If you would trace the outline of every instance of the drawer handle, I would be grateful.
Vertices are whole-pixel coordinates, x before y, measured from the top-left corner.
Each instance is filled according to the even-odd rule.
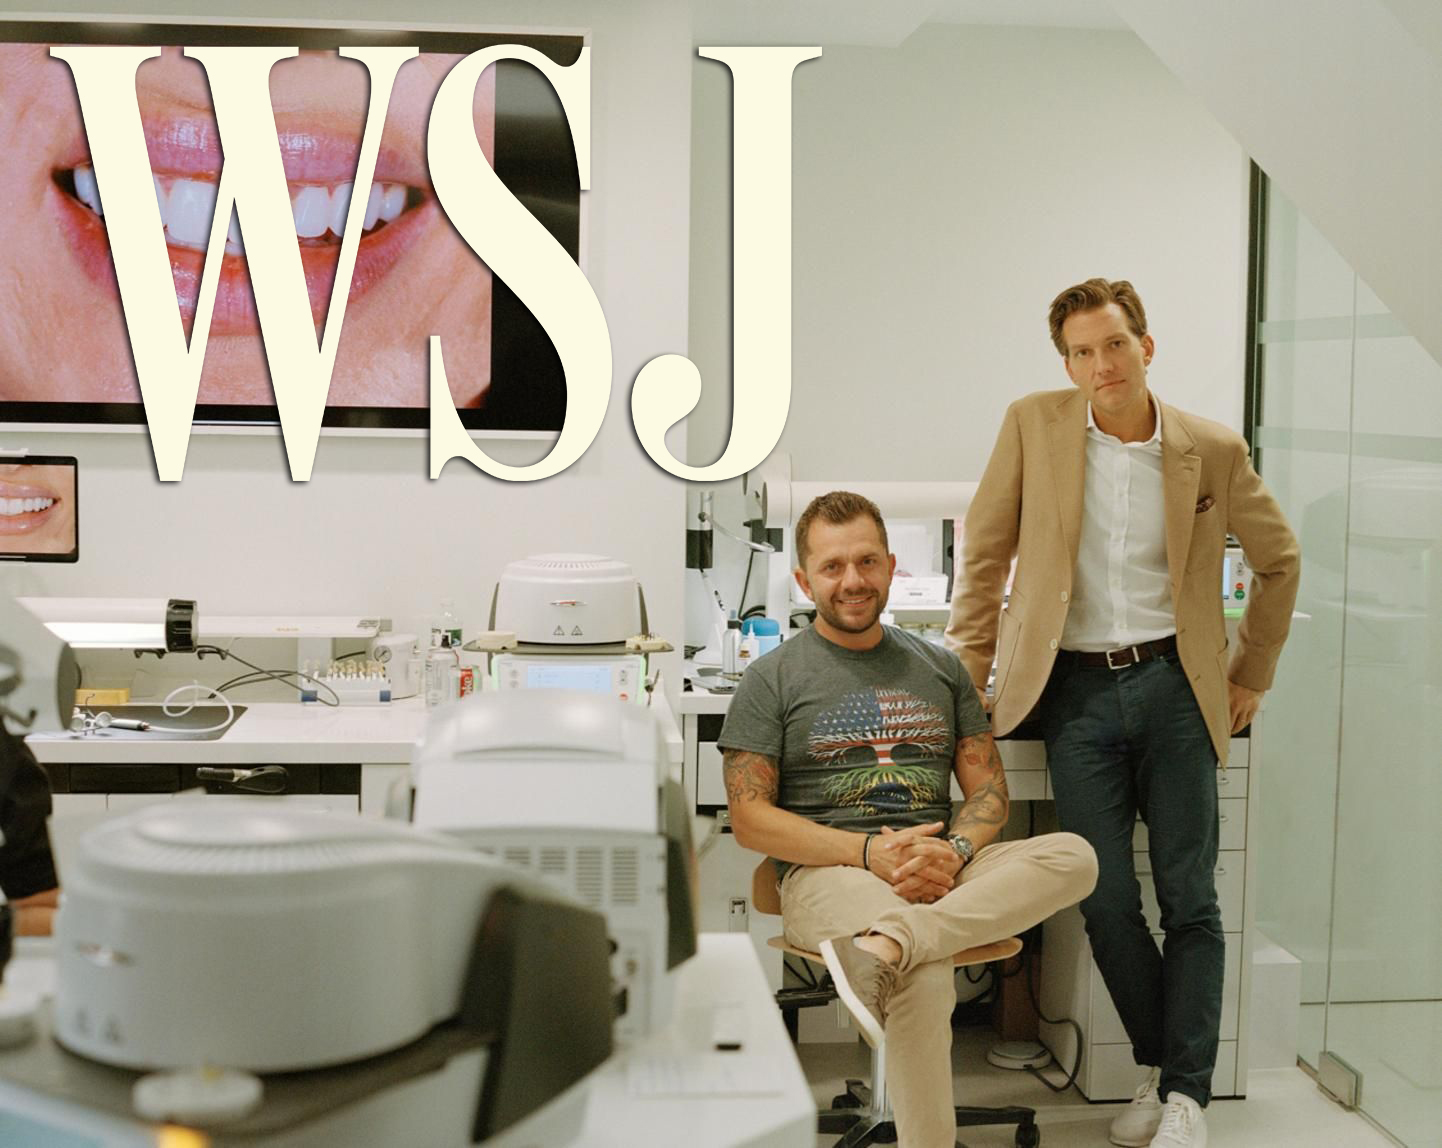
[[[1227,869],[1223,866],[1218,865],[1215,870],[1215,875],[1219,877],[1225,876],[1227,873]]]
[[[1224,823],[1229,820],[1229,815],[1222,812],[1219,816],[1219,822]]]
[[[1219,787],[1229,785],[1230,780],[1227,776],[1222,776],[1217,779],[1217,783]]]

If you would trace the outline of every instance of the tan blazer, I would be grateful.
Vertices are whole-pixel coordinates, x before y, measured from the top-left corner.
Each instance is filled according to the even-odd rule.
[[[997,663],[993,726],[998,737],[1012,730],[1035,708],[1053,668],[1069,606],[1083,510],[1087,401],[1074,387],[1028,395],[1009,406],[996,444],[965,521],[963,569],[957,580],[946,637],[975,683],[984,688],[994,659]],[[1252,467],[1244,438],[1221,425],[1161,403],[1166,548],[1180,655],[1220,761],[1226,763],[1230,736],[1227,679],[1259,691],[1269,688],[1288,631],[1300,577],[1300,549],[1280,509]],[[1238,539],[1255,576],[1234,650],[1228,650],[1220,591],[1226,534]],[[1000,606],[1013,555],[1018,562],[1007,609]]]

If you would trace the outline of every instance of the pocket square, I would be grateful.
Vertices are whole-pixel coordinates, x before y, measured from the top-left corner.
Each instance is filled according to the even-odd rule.
[[[1195,513],[1200,514],[1206,512],[1215,504],[1215,499],[1209,494],[1196,502]]]

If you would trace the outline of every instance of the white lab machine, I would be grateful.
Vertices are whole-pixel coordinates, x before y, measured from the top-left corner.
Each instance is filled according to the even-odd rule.
[[[609,956],[603,919],[529,877],[446,838],[397,823],[370,821],[260,802],[198,799],[151,807],[98,826],[81,838],[56,928],[57,991],[39,1036],[19,1047],[0,1049],[0,1109],[18,1114],[19,1143],[125,1144],[169,1142],[126,1137],[171,1121],[201,1130],[214,1148],[231,1144],[361,1148],[405,1142],[436,1145],[565,1143],[584,1119],[585,1077],[611,1054]]]
[[[660,1029],[668,1019],[673,978],[668,974],[695,952],[695,872],[683,787],[669,777],[665,741],[656,715],[605,693],[564,689],[475,694],[433,715],[412,764],[412,817],[419,827],[453,834],[476,848],[547,879],[605,915],[614,949],[611,968],[618,1015],[617,1037],[628,1041]]]
[[[1241,547],[1233,542],[1225,548],[1223,561],[1221,590],[1224,610],[1238,612],[1244,610],[1248,594],[1250,593],[1252,573]]]
[[[529,557],[507,564],[493,596],[488,630],[463,648],[487,654],[490,688],[500,691],[547,689],[585,690],[613,696],[641,706],[648,700],[648,654],[672,649],[671,645],[649,633],[644,594],[629,564],[599,555],[557,553]]]
[[[0,592],[0,719],[17,734],[62,728],[69,718],[80,681],[80,673],[72,647],[19,601]]]
[[[370,640],[367,649],[368,657],[380,665],[388,681],[392,701],[416,696],[422,690],[423,663],[415,634],[384,631]]]
[[[520,643],[553,645],[590,645],[622,643],[628,638],[646,631],[644,596],[630,566],[625,562],[597,555],[560,553],[533,556],[507,564],[492,599],[491,628],[513,631]]]

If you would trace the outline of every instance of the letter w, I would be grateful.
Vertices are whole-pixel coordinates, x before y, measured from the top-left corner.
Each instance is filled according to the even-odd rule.
[[[363,62],[371,75],[369,108],[323,338],[317,343],[269,94],[269,74],[274,63],[298,54],[295,48],[211,46],[186,50],[205,67],[214,101],[224,156],[190,343],[186,346],[139,111],[134,79],[140,63],[160,55],[159,47],[89,46],[52,47],[51,56],[67,61],[74,76],[95,170],[159,478],[178,482],[182,477],[232,205],[238,205],[250,273],[292,478],[303,482],[310,478],[390,93],[400,66],[419,52],[413,47],[345,48],[339,54]]]

